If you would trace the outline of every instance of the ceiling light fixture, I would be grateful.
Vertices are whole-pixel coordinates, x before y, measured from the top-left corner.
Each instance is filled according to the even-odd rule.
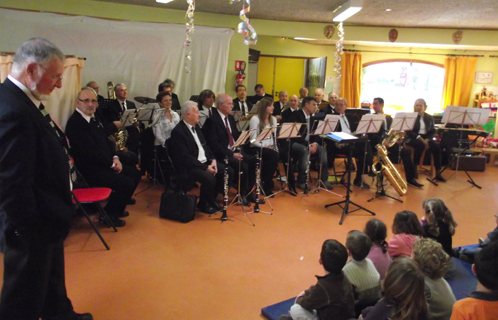
[[[175,0],[156,0],[156,2],[161,3],[168,3],[173,1]]]
[[[392,10],[389,8],[385,10],[388,12],[390,12]]]
[[[337,22],[341,22],[344,21],[352,16],[358,12],[362,9],[362,0],[348,0],[348,1],[339,7],[335,10],[333,12],[335,15],[333,21]]]

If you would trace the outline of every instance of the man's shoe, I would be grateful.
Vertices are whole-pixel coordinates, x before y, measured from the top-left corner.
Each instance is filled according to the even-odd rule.
[[[420,188],[424,186],[424,185],[419,183],[414,179],[409,179],[411,180],[407,180],[407,184],[411,185],[417,188]]]
[[[117,217],[110,216],[111,221],[114,225],[116,227],[124,227],[126,224],[126,222],[122,220]]]
[[[118,218],[124,218],[129,216],[129,212],[125,210],[126,211],[123,211],[120,215],[119,213]]]
[[[93,318],[92,314],[88,313],[79,314],[75,313],[74,317],[73,315],[73,320],[93,320]]]
[[[291,195],[296,196],[297,196],[297,191],[294,185],[292,184],[289,184],[288,186],[290,192],[291,190]]]
[[[223,208],[217,201],[213,201],[211,204],[212,207],[218,211],[222,210]]]
[[[354,186],[357,186],[362,188],[369,189],[370,187],[370,185],[369,185],[365,182],[360,178],[361,179],[355,179],[353,183]],[[361,182],[363,181],[363,183]]]
[[[439,181],[442,182],[446,182],[447,180],[440,174],[439,174],[435,176],[434,179]]]
[[[127,205],[132,205],[136,204],[136,199],[132,198],[130,198],[127,203]]]
[[[414,179],[418,179],[419,178],[418,173],[419,172],[415,172],[414,177]],[[415,169],[415,171],[416,171],[416,170]]]
[[[200,204],[199,206],[198,204],[198,209],[202,212],[210,215],[213,214],[214,214],[218,211],[209,204]]]
[[[321,182],[324,186],[326,189],[331,190],[335,187],[328,181],[321,181]]]

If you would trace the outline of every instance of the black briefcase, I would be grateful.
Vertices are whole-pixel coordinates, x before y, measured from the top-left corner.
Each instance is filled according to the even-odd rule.
[[[184,223],[194,220],[195,216],[195,209],[197,201],[197,196],[187,194],[182,191],[167,190],[162,194],[161,199],[159,214],[161,218],[177,221]]]

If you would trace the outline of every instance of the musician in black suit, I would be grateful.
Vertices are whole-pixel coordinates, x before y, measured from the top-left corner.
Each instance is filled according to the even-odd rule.
[[[201,183],[200,194],[198,208],[203,212],[212,215],[223,208],[215,201],[217,193],[223,192],[224,178],[224,171],[225,167],[223,162],[218,162],[205,140],[202,132],[198,124],[200,115],[196,103],[192,101],[188,101],[181,107],[181,112],[183,120],[174,128],[168,141],[170,148],[175,151],[171,153],[171,158],[177,173],[177,180],[185,185],[184,186],[196,181]],[[233,175],[233,170],[229,166],[228,171],[229,176],[228,187],[230,186],[231,178]]]
[[[287,91],[284,90],[279,92],[279,101],[277,101],[273,103],[274,108],[273,111],[273,116],[275,116],[278,122],[279,121],[280,122],[282,118],[281,114],[287,107],[288,109],[288,95]]]
[[[364,180],[362,185],[362,174],[367,173],[369,168],[373,163],[373,159],[371,146],[368,142],[366,145],[362,143],[354,144],[353,155],[356,160],[357,170],[356,176],[353,182],[354,186],[362,186],[366,188],[371,188]],[[347,107],[347,102],[344,98],[340,98],[335,101],[335,108],[340,117],[336,130],[338,132],[343,132],[351,134],[355,132],[357,128],[357,125],[354,120],[352,115],[344,114]],[[348,154],[351,147],[350,145],[342,146],[339,144],[331,143],[327,144],[328,148],[332,148],[334,155],[338,153]],[[365,151],[366,153],[366,162],[365,159]]]
[[[444,182],[447,180],[441,175],[441,150],[439,145],[433,140],[436,132],[433,117],[425,112],[427,106],[424,99],[416,99],[414,107],[414,112],[417,112],[418,114],[415,124],[412,130],[406,132],[405,143],[413,148],[414,148],[414,163],[419,164],[421,156],[424,150],[430,150],[434,160],[434,165],[436,172],[434,179]]]
[[[290,99],[289,100],[289,107],[284,110],[281,114],[282,118],[281,123],[288,122],[291,116],[295,111],[299,110],[299,101],[297,95],[291,95]]]
[[[328,97],[329,101],[328,105],[321,110],[322,113],[336,115],[338,114],[335,109],[335,102],[338,98],[338,96],[336,93],[332,92],[330,92]]]
[[[405,176],[407,183],[418,188],[423,187],[423,184],[418,183],[415,179],[416,175],[416,168],[412,162],[410,149],[400,148],[400,144],[396,143],[388,149],[388,157],[392,163],[398,163],[398,157],[400,157],[403,163],[405,174]],[[378,133],[374,133],[368,134],[372,149],[376,148],[377,145],[382,143],[387,136],[392,124],[393,120],[390,115],[386,115],[385,120]],[[373,99],[373,106],[374,114],[384,114],[384,100],[379,97]]]
[[[69,231],[74,213],[70,189],[70,159],[67,152],[67,145],[64,134],[53,122],[40,101],[48,97],[55,88],[61,88],[65,55],[54,45],[45,39],[35,38],[24,43],[17,51],[14,57],[11,73],[0,87],[0,248],[3,253],[3,284],[0,303],[0,319],[70,319],[89,320],[93,319],[91,314],[76,314],[66,292],[63,242]]]
[[[332,189],[333,185],[328,182],[328,173],[327,154],[320,144],[317,136],[310,136],[309,134],[314,122],[311,115],[315,111],[317,106],[315,97],[307,97],[303,99],[302,105],[302,109],[297,111],[293,112],[291,116],[287,122],[291,122],[303,124],[300,130],[300,137],[293,139],[291,147],[291,156],[298,161],[298,187],[304,191],[306,188],[306,172],[309,168],[308,159],[309,156],[317,155],[319,161],[321,162],[322,170],[320,179],[327,189]]]
[[[214,108],[213,109],[215,99],[215,95],[213,91],[208,89],[204,89],[206,90],[201,91],[198,98],[197,105],[199,110],[200,116],[199,125],[202,129],[202,127],[207,119],[212,115]]]
[[[237,85],[235,88],[237,98],[233,99],[233,111],[242,111],[242,116],[247,116],[253,107],[252,103],[246,99],[247,97],[246,87],[243,85]]]
[[[93,187],[107,187],[113,190],[105,207],[106,211],[112,220],[115,226],[121,227],[127,224],[121,218],[130,215],[125,209],[131,198],[141,178],[141,174],[135,167],[123,165],[115,152],[106,135],[104,127],[95,119],[94,114],[98,104],[93,102],[96,98],[95,92],[90,88],[83,88],[78,95],[75,111],[68,120],[65,131],[71,146],[71,153],[78,169],[89,184]]]
[[[247,204],[256,200],[253,193],[249,194],[252,188],[255,184],[256,158],[252,155],[246,153],[242,150],[238,151],[232,149],[234,144],[240,136],[240,132],[237,128],[234,117],[230,114],[233,106],[231,97],[226,94],[219,94],[215,102],[217,110],[204,124],[203,129],[206,139],[218,162],[223,162],[226,156],[228,157],[229,165],[235,172],[239,172],[239,162],[242,174],[240,184],[241,194],[246,201],[243,201]]]
[[[163,83],[159,84],[158,89],[158,93],[159,93],[163,91],[167,91],[171,94],[172,98],[172,110],[177,111],[181,109],[181,105],[178,98],[177,94],[176,94],[172,92],[175,86],[175,82],[174,81],[170,79],[166,79]]]
[[[315,113],[328,105],[328,102],[324,100],[323,101],[324,96],[324,92],[322,88],[319,88],[315,89],[315,98],[317,102],[317,111],[313,112]]]
[[[86,84],[86,87],[91,87],[97,94],[97,99],[99,102],[103,100],[105,98],[99,94],[99,86],[97,82],[95,81],[91,81]]]
[[[261,84],[256,84],[254,88],[255,93],[256,93],[255,95],[250,97],[249,100],[251,100],[252,103],[255,104],[265,97],[271,98],[273,101],[273,96],[269,94],[265,93],[265,90],[263,85]]]

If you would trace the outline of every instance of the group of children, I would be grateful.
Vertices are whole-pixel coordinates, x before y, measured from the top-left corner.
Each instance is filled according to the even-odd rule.
[[[351,231],[347,234],[345,246],[336,240],[326,240],[323,244],[319,262],[325,269],[325,277],[317,276],[318,280],[317,284],[299,294],[288,315],[281,315],[278,320],[347,320],[351,319],[400,320],[431,320],[498,319],[498,240],[498,226],[488,236],[485,240],[480,241],[480,246],[470,252],[460,248],[452,249],[452,239],[457,225],[451,212],[441,199],[434,198],[423,201],[424,217],[419,221],[415,213],[408,211],[398,212],[394,219],[392,229],[394,236],[386,243],[387,227],[381,220],[372,219],[367,223],[363,232],[356,230]],[[454,275],[455,268],[451,260],[451,256],[474,263],[471,268],[478,280],[477,289],[468,298],[457,301],[446,279]],[[494,215],[498,225],[498,214]]]

